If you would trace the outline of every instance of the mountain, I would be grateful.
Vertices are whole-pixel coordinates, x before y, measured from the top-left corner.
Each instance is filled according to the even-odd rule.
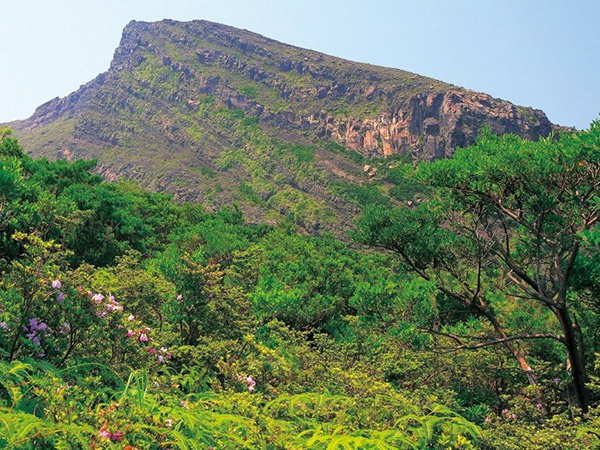
[[[204,202],[210,209],[237,202],[251,221],[278,221],[289,215],[306,230],[345,230],[363,203],[407,200],[400,195],[394,195],[393,164],[399,158],[427,159],[451,156],[454,148],[471,144],[484,123],[497,133],[513,133],[531,139],[549,135],[555,127],[542,111],[513,105],[509,102],[401,70],[356,63],[274,41],[254,33],[204,21],[182,22],[167,20],[155,23],[133,22],[127,25],[109,70],[64,98],[56,98],[39,107],[30,118],[10,124],[29,153],[50,158],[97,158],[99,172],[109,180],[133,179],[152,189],[173,193],[177,198]]]

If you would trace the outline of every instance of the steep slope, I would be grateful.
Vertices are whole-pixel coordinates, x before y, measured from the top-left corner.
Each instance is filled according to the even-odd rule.
[[[389,188],[384,182],[372,187],[364,184],[375,172],[362,173],[366,159],[406,154],[413,158],[436,158],[450,156],[455,147],[472,143],[483,123],[498,133],[510,132],[532,139],[547,135],[554,129],[544,113],[400,70],[356,63],[276,42],[253,33],[205,21],[179,22],[167,20],[155,23],[131,22],[126,28],[109,70],[67,97],[53,100],[39,107],[30,119],[11,124],[30,153],[51,158],[98,158],[100,171],[109,181],[123,177],[136,180],[153,189],[175,193],[179,197],[216,206],[233,202],[240,204],[251,220],[278,220],[287,215],[309,230],[344,228],[364,198],[382,199]]]

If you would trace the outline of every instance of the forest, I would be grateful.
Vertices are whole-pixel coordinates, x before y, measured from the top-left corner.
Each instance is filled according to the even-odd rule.
[[[600,124],[597,120],[586,130],[531,140],[483,131],[474,145],[456,151],[452,158],[416,164],[400,163],[386,174],[398,195],[412,200],[392,203],[369,202],[346,237],[308,235],[289,219],[276,224],[248,223],[234,204],[216,211],[145,190],[130,181],[106,182],[94,172],[96,161],[31,159],[7,127],[0,130],[0,447],[15,449],[353,449],[600,449]]]

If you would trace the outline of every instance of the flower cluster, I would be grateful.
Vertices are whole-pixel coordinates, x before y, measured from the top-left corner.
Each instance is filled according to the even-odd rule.
[[[36,318],[31,318],[28,325],[23,328],[27,332],[26,336],[34,345],[39,346],[41,345],[41,338],[47,335],[51,334],[51,330],[46,323],[40,321]]]
[[[110,440],[114,442],[122,442],[122,440],[125,434],[123,431],[118,431],[110,432],[107,428],[107,424],[105,423],[100,429],[98,432],[99,437],[102,439],[106,439]]]
[[[134,338],[139,341],[142,342],[149,342],[150,339],[148,335],[151,330],[151,328],[147,327],[144,328],[135,330],[129,329],[127,331],[127,337],[130,338]]]
[[[62,283],[57,279],[55,279],[52,283],[52,288],[56,290],[57,291],[57,295],[56,297],[57,301],[62,303],[64,300],[64,293],[62,290]]]
[[[503,409],[502,412],[503,415],[508,418],[513,419],[513,420],[517,418],[517,415],[514,413],[509,413],[511,412],[507,409]]]
[[[95,314],[99,317],[104,319],[107,315],[107,312],[116,312],[123,311],[123,306],[118,303],[115,298],[112,294],[107,298],[103,295],[99,293],[93,294],[90,292],[88,292],[88,296],[92,299],[90,300],[100,309],[97,309]]]
[[[247,377],[239,375],[238,378],[242,383],[247,384],[248,388],[248,390],[250,393],[255,391],[256,382],[251,376],[247,376]]]
[[[26,337],[32,342],[32,344],[38,347],[41,347],[41,339],[50,336],[52,333],[52,331],[48,325],[42,321],[37,318],[31,318],[28,325],[23,328],[26,333]],[[42,358],[46,355],[43,350],[38,353],[38,357]]]
[[[159,364],[165,364],[167,360],[171,359],[172,356],[170,352],[168,352],[167,348],[163,347],[161,347],[158,351],[154,348],[151,348],[148,350],[150,354],[154,355],[152,356],[157,356],[157,360]]]

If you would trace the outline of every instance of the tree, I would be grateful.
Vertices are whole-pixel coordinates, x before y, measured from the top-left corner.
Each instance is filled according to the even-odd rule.
[[[598,199],[600,192],[600,122],[594,122],[588,131],[563,136],[556,143],[550,138],[531,143],[512,135],[498,137],[485,131],[475,146],[457,151],[452,159],[420,164],[414,171],[414,178],[434,189],[429,198],[412,208],[370,208],[360,222],[357,236],[362,242],[395,252],[412,271],[422,278],[433,281],[442,293],[470,307],[491,324],[494,335],[490,337],[445,335],[454,340],[457,349],[475,349],[500,343],[510,351],[532,384],[537,382],[536,375],[518,346],[519,341],[549,339],[559,342],[566,350],[576,403],[585,413],[589,403],[584,340],[570,295],[575,264],[582,255],[583,234],[597,228],[600,214]],[[548,314],[553,320],[538,320],[534,331],[509,328],[503,321],[503,307],[521,308],[532,305],[541,317]]]

